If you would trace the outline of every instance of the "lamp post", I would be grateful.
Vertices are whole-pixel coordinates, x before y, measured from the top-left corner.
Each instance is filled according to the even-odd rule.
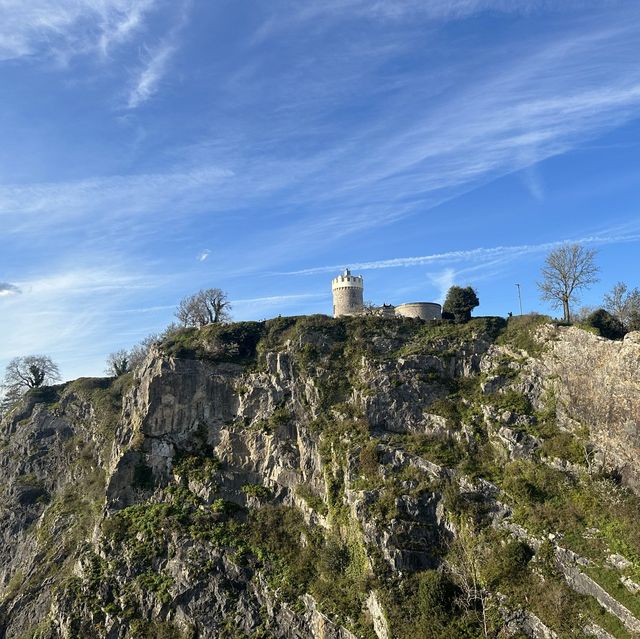
[[[520,314],[521,316],[523,315],[522,304],[521,291],[521,287],[519,283],[516,283],[515,286],[517,287],[518,291],[519,306],[520,310]]]

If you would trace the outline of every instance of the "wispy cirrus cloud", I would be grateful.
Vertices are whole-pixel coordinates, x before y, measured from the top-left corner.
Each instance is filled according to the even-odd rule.
[[[541,161],[580,147],[601,134],[632,119],[640,106],[640,71],[632,51],[640,33],[640,15],[630,14],[629,19],[582,25],[570,33],[515,44],[510,59],[479,56],[477,64],[457,60],[441,88],[434,92],[433,64],[391,72],[398,42],[408,47],[397,34],[380,36],[384,54],[363,58],[356,55],[359,43],[339,44],[336,53],[312,67],[302,66],[283,82],[273,82],[274,70],[259,56],[251,62],[252,71],[230,86],[220,99],[226,106],[217,123],[218,136],[204,136],[199,149],[188,149],[169,172],[90,178],[84,180],[0,186],[0,216],[9,215],[6,230],[29,228],[28,215],[40,225],[99,218],[107,224],[116,217],[163,213],[148,223],[147,233],[175,214],[205,207],[207,211],[239,210],[248,214],[263,202],[275,202],[285,212],[276,224],[258,232],[252,263],[262,268],[293,252],[306,253],[311,246],[326,245],[350,234],[392,224],[410,215],[428,215],[430,209],[493,179],[521,170],[534,198],[544,195],[532,167]],[[349,91],[376,102],[376,112],[359,120],[336,118],[336,107]],[[132,106],[141,105],[154,92],[155,72],[132,93]],[[251,121],[237,120],[235,114],[255,111],[269,116],[269,126],[261,117]],[[380,95],[381,87],[392,87]]]
[[[133,338],[119,335],[130,329],[128,314],[116,312],[153,298],[165,283],[162,277],[146,273],[110,256],[94,256],[94,263],[69,267],[62,266],[46,274],[38,272],[17,282],[14,286],[22,291],[22,295],[13,295],[1,301],[0,333],[9,337],[0,341],[0,368],[11,357],[37,352],[45,352],[66,364],[63,371],[66,377],[76,374],[73,365],[83,366],[85,357],[97,371],[101,370],[109,343],[121,341],[126,346]],[[153,309],[162,315],[167,314],[162,305]]]
[[[111,291],[126,291],[153,287],[155,284],[147,277],[106,269],[95,268],[65,270],[58,273],[28,280],[20,283],[20,287],[24,292],[26,296],[35,296],[39,295],[54,296],[67,299],[73,296],[89,294],[107,293]]]
[[[279,4],[278,15],[266,21],[256,34],[256,40],[261,41],[281,31],[299,28],[303,25],[312,22],[316,26],[324,21],[325,27],[333,21],[349,19],[369,19],[375,21],[396,22],[406,20],[423,20],[437,22],[460,20],[486,12],[529,15],[544,11],[565,12],[602,4],[602,0],[408,0],[327,0],[315,3],[301,3],[294,0],[285,0]],[[619,0],[609,0],[609,4],[617,4]]]
[[[595,4],[595,0],[565,0],[553,3],[548,0],[431,0],[427,2],[423,0],[326,0],[325,2],[302,6],[298,3],[291,3],[298,6],[299,15],[305,18],[317,17],[324,14],[346,14],[350,13],[375,18],[401,18],[418,15],[430,19],[460,19],[468,16],[487,11],[514,13],[530,13],[534,11],[556,7],[570,8],[590,4]]]
[[[447,292],[454,283],[457,273],[455,269],[449,267],[438,272],[432,273],[428,273],[427,276],[430,282],[437,288],[439,295],[438,301],[442,303],[444,302]]]
[[[162,207],[179,202],[184,206],[204,196],[234,177],[232,171],[210,166],[157,173],[105,176],[72,181],[0,185],[0,217],[11,217],[18,226],[26,222],[27,218],[47,214],[47,220],[38,218],[38,223],[56,224],[62,215],[67,220],[77,216],[90,217],[97,212],[120,214],[152,213]]]
[[[65,59],[74,55],[95,52],[106,54],[112,45],[126,41],[142,27],[145,16],[158,4],[156,0],[0,0],[0,61],[19,58],[43,56],[59,57]]]
[[[178,4],[179,13],[175,25],[157,46],[151,48],[145,47],[141,56],[141,67],[136,73],[128,94],[127,105],[128,110],[136,109],[156,94],[168,70],[171,59],[178,49],[178,41],[179,35],[186,25],[191,4],[190,0],[181,0]]]
[[[145,52],[145,58],[142,69],[138,73],[130,90],[127,101],[127,109],[135,109],[148,100],[157,92],[161,81],[165,74],[170,60],[177,49],[176,45],[170,42],[165,42],[154,50]]]
[[[635,61],[635,44],[640,36],[640,10],[628,9],[621,16],[611,12],[600,20],[567,22],[563,29],[510,43],[510,57],[492,55],[489,48],[479,48],[477,57],[451,60],[438,69],[438,51],[431,51],[411,69],[390,71],[391,64],[424,44],[398,26],[398,32],[380,32],[375,47],[368,41],[336,42],[336,49],[309,65],[294,64],[280,83],[268,82],[273,75],[263,62],[255,61],[240,71],[229,89],[229,99],[244,110],[261,101],[267,113],[272,101],[277,104],[267,127],[244,128],[237,138],[250,141],[246,148],[260,150],[256,157],[234,157],[235,163],[255,194],[261,184],[274,184],[271,168],[277,169],[282,182],[271,191],[279,195],[281,205],[297,212],[288,229],[278,228],[278,243],[311,241],[325,244],[349,234],[397,222],[411,215],[428,215],[429,209],[493,180],[518,171],[531,197],[540,200],[545,196],[542,176],[534,167],[543,161],[588,145],[593,139],[633,119],[640,105],[640,69]],[[427,5],[435,12],[471,13],[486,9],[536,11],[546,9],[562,11],[592,3],[577,2],[565,4],[548,2],[370,3],[353,1],[304,5],[298,10],[330,14],[333,26],[341,26],[346,11],[384,10],[390,7],[419,10]],[[344,123],[339,114],[342,101],[355,94],[377,105],[374,114]],[[289,166],[272,162],[281,149],[301,147],[308,151]],[[233,119],[224,123],[229,136],[235,132]],[[314,28],[308,34],[310,48],[318,34]],[[304,27],[297,22],[289,27],[303,31]]]
[[[407,112],[406,117],[394,119],[392,129],[362,132],[362,137],[370,135],[369,151],[358,164],[358,171],[349,173],[337,193],[342,196],[366,189],[366,197],[400,201],[409,196],[413,202],[421,202],[447,190],[471,185],[531,166],[543,160],[566,152],[597,135],[632,118],[640,101],[640,71],[632,63],[628,47],[640,31],[637,23],[595,31],[566,42],[552,42],[546,47],[525,55],[513,63],[481,74],[481,82],[472,82],[452,96],[443,96],[423,112]],[[603,46],[610,46],[606,59],[592,57]]]

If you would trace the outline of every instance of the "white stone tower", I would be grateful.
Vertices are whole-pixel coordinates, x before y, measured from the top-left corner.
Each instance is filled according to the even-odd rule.
[[[335,317],[355,315],[359,314],[364,310],[363,295],[363,280],[362,276],[353,276],[348,268],[343,273],[332,280],[333,306],[333,316]]]

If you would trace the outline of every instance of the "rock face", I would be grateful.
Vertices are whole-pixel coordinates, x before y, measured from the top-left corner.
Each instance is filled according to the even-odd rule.
[[[588,428],[592,441],[607,458],[606,462],[619,471],[625,482],[640,491],[640,374],[640,332],[629,333],[621,342],[604,339],[576,328],[561,329],[561,338],[551,343],[551,348],[544,360],[546,378],[555,379],[559,422],[569,427],[577,423]]]
[[[619,583],[638,582],[640,539],[633,527],[639,513],[637,497],[610,479],[617,474],[631,489],[639,487],[640,339],[633,333],[622,342],[610,342],[577,329],[508,325],[495,317],[460,326],[406,319],[309,317],[182,331],[152,349],[141,368],[118,379],[83,379],[28,397],[3,420],[0,453],[0,638],[125,637],[203,638],[228,637],[325,638],[329,639],[462,636],[584,636],[585,627],[606,636],[631,636],[640,629],[635,606],[606,588],[612,574]],[[597,613],[596,601],[607,603],[605,617]],[[556,558],[571,556],[571,570]],[[515,338],[528,335],[528,350]]]

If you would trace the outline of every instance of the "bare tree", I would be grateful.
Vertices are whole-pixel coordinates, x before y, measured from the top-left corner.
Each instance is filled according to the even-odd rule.
[[[587,318],[591,315],[598,310],[598,307],[592,306],[581,306],[577,312],[575,310],[572,314],[572,318],[574,322],[586,322]]]
[[[3,382],[3,389],[4,393],[3,404],[8,405],[14,403],[29,390],[61,381],[60,373],[57,365],[48,356],[36,355],[13,358],[7,365]]]
[[[130,369],[132,370],[138,367],[146,357],[153,346],[158,344],[180,331],[183,328],[172,321],[161,333],[154,333],[146,337],[129,350]]]
[[[114,377],[118,377],[130,371],[131,369],[131,359],[130,352],[125,349],[122,349],[112,353],[107,357],[105,373],[110,376]]]
[[[130,367],[132,370],[140,366],[148,354],[152,346],[153,346],[161,341],[161,337],[159,334],[155,333],[146,337],[130,349],[129,353]]]
[[[373,301],[365,300],[363,304],[362,313],[364,315],[381,315],[381,307],[377,306]]]
[[[153,346],[174,335],[182,329],[178,324],[171,322],[162,332],[150,334],[128,350],[126,349],[121,349],[112,353],[107,357],[106,364],[105,373],[110,376],[117,377],[133,370],[141,364]]]
[[[618,282],[609,293],[604,296],[604,308],[617,318],[627,330],[640,330],[640,289],[636,288],[630,290],[626,284],[622,282]]]
[[[8,414],[13,406],[19,398],[20,396],[14,392],[12,392],[5,388],[0,386],[0,420],[7,414]]]
[[[485,637],[490,636],[490,620],[492,604],[490,595],[485,588],[481,572],[481,564],[483,560],[479,543],[471,527],[463,523],[459,528],[456,538],[450,543],[449,552],[449,559],[447,563],[448,572],[460,590],[459,603],[464,610],[469,613],[477,612]]]
[[[577,300],[577,293],[597,281],[598,268],[595,263],[596,250],[588,249],[578,244],[566,244],[550,252],[545,261],[545,265],[542,270],[542,281],[538,283],[543,299],[550,302],[554,308],[562,308],[564,321],[568,322],[571,320],[570,305]]]
[[[197,293],[182,300],[176,312],[176,316],[181,323],[185,326],[201,327],[210,324],[229,321],[230,317],[229,313],[231,306],[226,294],[221,289],[215,288],[201,290]]]

